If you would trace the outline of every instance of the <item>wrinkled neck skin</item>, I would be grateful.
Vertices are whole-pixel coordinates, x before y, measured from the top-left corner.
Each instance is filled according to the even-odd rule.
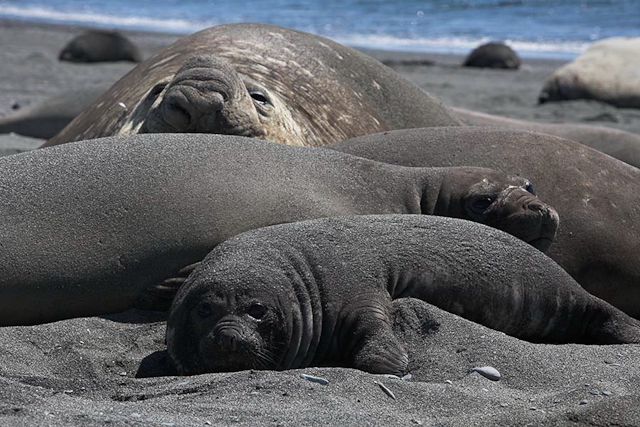
[[[447,178],[450,173],[452,168],[429,168],[428,173],[423,178],[420,184],[422,197],[420,203],[421,213],[427,215],[444,216],[458,218],[465,218],[464,203],[460,203],[464,195],[454,191]]]
[[[298,303],[283,302],[282,311],[288,313],[286,319],[287,323],[286,330],[290,332],[287,345],[284,346],[287,350],[281,359],[276,369],[280,370],[293,369],[309,366],[324,355],[318,353],[318,348],[327,349],[327,336],[323,333],[327,327],[324,322],[330,323],[332,319],[324,315],[321,293],[317,279],[311,267],[302,254],[291,248],[287,255],[290,260],[291,269],[287,273],[292,289],[293,299]]]

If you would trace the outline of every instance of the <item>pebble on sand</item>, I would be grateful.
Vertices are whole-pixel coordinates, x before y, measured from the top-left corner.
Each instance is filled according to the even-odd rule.
[[[485,366],[483,367],[477,367],[471,368],[468,372],[468,373],[477,372],[481,375],[493,381],[499,381],[501,378],[501,374],[494,368],[490,366]]]

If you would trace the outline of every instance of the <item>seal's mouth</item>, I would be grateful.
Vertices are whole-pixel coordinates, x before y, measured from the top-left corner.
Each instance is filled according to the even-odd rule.
[[[530,241],[529,242],[532,246],[544,253],[548,251],[551,246],[553,242],[553,239],[546,237],[541,237]]]

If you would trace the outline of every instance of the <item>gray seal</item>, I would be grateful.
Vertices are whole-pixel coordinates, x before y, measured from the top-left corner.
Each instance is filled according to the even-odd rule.
[[[606,127],[572,123],[545,123],[522,120],[487,114],[455,107],[450,108],[466,125],[476,126],[502,127],[540,132],[572,140],[580,143],[609,155],[633,166],[640,168],[640,136],[623,130]]]
[[[409,355],[392,330],[391,307],[393,299],[411,297],[420,299],[473,321],[523,339],[538,342],[563,343],[572,342],[596,344],[640,343],[640,322],[586,292],[561,268],[545,255],[507,234],[480,224],[449,218],[412,215],[377,215],[319,219],[258,229],[232,238],[213,250],[179,290],[169,313],[166,336],[167,349],[179,373],[184,375],[248,369],[291,369],[323,365],[344,365],[375,373],[403,374],[407,367]]]
[[[521,64],[521,59],[513,49],[502,42],[498,41],[494,41],[476,47],[465,59],[463,66],[467,67],[486,68],[491,68],[517,70]]]
[[[640,250],[640,226],[638,219],[640,200],[637,184],[640,180],[640,170],[576,142],[540,133],[506,129],[479,127],[460,127],[396,131],[359,138],[332,145],[331,149],[393,164],[424,167],[469,165],[495,168],[505,173],[526,176],[532,180],[540,197],[556,208],[563,221],[556,239],[548,254],[577,280],[585,289],[635,317],[640,317],[640,263],[636,261]]]
[[[498,226],[545,250],[557,229],[557,213],[526,189],[531,185],[525,178],[507,176],[485,168],[402,168],[318,148],[295,147],[241,137],[217,135],[161,134],[108,138],[47,148],[0,159],[0,215],[3,219],[0,250],[0,325],[26,324],[121,311],[132,306],[143,290],[177,274],[181,268],[201,260],[215,245],[240,232],[268,225],[336,215],[384,213],[415,213],[458,216]]]
[[[138,133],[215,133],[248,136],[294,145],[321,145],[362,135],[391,129],[459,125],[460,121],[438,100],[371,57],[322,37],[267,24],[227,24],[213,27],[182,38],[137,66],[90,106],[47,145],[108,136]]]
[[[142,58],[138,49],[130,40],[120,33],[116,31],[98,30],[89,30],[73,38],[59,53],[59,60],[80,63],[89,63],[104,62],[123,61],[140,62]]]

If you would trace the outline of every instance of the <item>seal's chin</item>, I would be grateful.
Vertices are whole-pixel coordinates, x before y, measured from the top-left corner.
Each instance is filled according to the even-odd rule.
[[[539,238],[538,238],[528,242],[530,244],[537,249],[544,253],[548,251],[554,241],[550,238],[546,237],[541,237]]]

